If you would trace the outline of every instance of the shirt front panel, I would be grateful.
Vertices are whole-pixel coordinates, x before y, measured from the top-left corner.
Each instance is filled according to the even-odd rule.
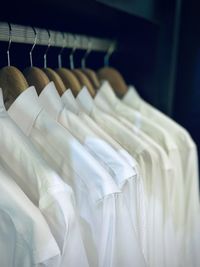
[[[79,228],[77,224],[77,218],[74,211],[73,202],[74,197],[71,188],[64,183],[58,174],[49,167],[42,157],[40,153],[35,149],[26,136],[18,134],[19,130],[15,125],[17,130],[13,131],[14,139],[17,142],[18,154],[14,155],[17,159],[16,166],[7,160],[4,161],[10,169],[15,175],[16,178],[24,179],[26,186],[22,187],[24,191],[29,193],[26,189],[30,188],[30,184],[37,180],[39,187],[33,186],[30,193],[29,198],[33,200],[36,205],[38,205],[49,225],[59,247],[61,252],[61,259],[60,266],[64,266],[66,263],[66,256],[68,257],[68,261],[73,263],[73,266],[79,266],[81,259],[84,266],[88,266],[84,248],[83,246]],[[27,132],[27,125],[34,126],[36,112],[31,113],[31,110],[38,110],[39,112],[36,117],[40,114],[41,110],[38,106],[37,96],[33,91],[32,87],[26,90],[26,94],[22,93],[15,102],[14,102],[9,110],[9,114],[26,134],[30,134],[32,128]],[[74,254],[69,254],[67,249],[65,248],[74,237],[73,243],[79,251],[80,258],[74,257]],[[38,191],[39,197],[35,197],[35,200],[32,196],[34,189]],[[25,107],[28,104],[30,111],[27,116]],[[26,121],[19,120],[21,112],[25,120]],[[71,236],[76,229],[76,236]],[[64,203],[68,203],[68,206],[64,206]],[[24,109],[23,108],[23,103],[26,103]],[[20,109],[17,107],[20,103]],[[74,228],[74,231],[69,230]],[[29,177],[29,184],[27,177]],[[20,166],[19,163],[19,158],[20,160]]]
[[[87,187],[89,183],[85,187],[86,178],[78,181],[78,176],[73,177],[74,181],[73,187],[77,193],[76,195],[79,205],[82,221],[84,220],[91,225],[91,227],[98,252],[99,255],[100,265],[102,265],[104,261],[110,261],[110,265],[115,260],[116,256],[114,252],[116,250],[112,244],[116,235],[112,235],[109,239],[108,243],[108,237],[111,233],[107,233],[107,229],[112,227],[118,229],[117,220],[111,220],[111,214],[108,213],[100,220],[94,215],[102,205],[106,211],[105,202],[113,202],[113,193],[108,194],[102,193],[98,201],[98,208],[95,203],[95,202],[90,199],[88,192],[94,191],[91,186]],[[89,150],[90,147],[90,152],[93,151],[93,156],[99,160],[105,165],[102,165],[116,176],[115,179],[119,185],[123,184],[125,179],[132,177],[135,173],[131,167],[127,165],[125,168],[114,150],[113,150],[103,141],[99,140],[92,131],[83,124],[78,117],[64,109],[60,110],[55,107],[55,103],[51,103],[60,115],[55,117],[56,111],[52,116],[81,141]],[[48,104],[51,97],[50,95],[50,91],[46,91],[46,98],[42,94],[40,100],[47,110],[51,110],[50,115],[53,110]],[[107,246],[109,247],[113,247],[112,252],[113,250],[114,255],[102,255],[103,252]],[[72,165],[77,174],[81,172],[75,164]],[[99,236],[97,236],[95,227],[94,226],[99,224]],[[119,259],[125,264],[124,251]],[[132,235],[129,232],[130,236],[126,235],[122,238],[128,241]],[[44,119],[41,124],[35,125],[42,130],[42,126],[44,126]],[[101,168],[101,173],[102,177],[106,175]],[[85,242],[87,242],[88,236],[84,236]],[[125,262],[129,261],[130,256],[129,254]],[[110,181],[107,175],[106,184]],[[87,224],[82,224],[86,233],[87,231],[84,227]],[[107,222],[109,222],[107,226],[102,222]],[[62,137],[60,133],[59,139],[60,141]],[[66,139],[63,138],[63,146]],[[78,153],[78,151],[74,148],[74,152]],[[117,192],[114,191],[118,200]],[[93,180],[92,174],[88,172]],[[129,220],[126,224],[130,225]],[[100,170],[97,165],[96,175],[98,168]],[[46,100],[48,94],[48,102]],[[105,152],[103,148],[107,148]],[[88,155],[85,152],[85,157]],[[86,203],[83,203],[83,198]],[[83,170],[81,174],[83,177]],[[47,117],[45,121],[48,121]],[[105,161],[105,155],[107,158]],[[114,205],[112,209],[115,209]],[[126,208],[124,207],[124,213]]]
[[[36,208],[14,181],[7,171],[0,166],[0,172],[1,182],[0,186],[1,194],[0,208],[2,217],[1,218],[1,234],[0,243],[2,244],[1,249],[2,247],[1,253],[6,248],[10,251],[2,254],[1,263],[4,261],[12,261],[16,262],[21,261],[21,267],[25,264],[32,266],[32,264],[36,264],[37,266],[50,260],[56,266],[58,266],[60,258],[60,252],[56,242],[53,237],[46,222],[43,217],[38,208]],[[6,245],[10,243],[10,248]]]
[[[110,135],[117,141],[131,154],[132,154],[139,164],[141,170],[141,174],[145,182],[144,181],[145,192],[149,196],[146,198],[152,198],[151,178],[156,174],[153,168],[153,161],[155,165],[155,161],[152,159],[157,156],[151,151],[149,147],[145,144],[141,142],[138,137],[134,136],[130,131],[114,118],[102,112],[93,106],[90,116]],[[151,214],[153,214],[152,208],[153,209],[155,203],[155,199],[153,197],[152,201],[149,201],[148,210],[151,210],[150,214],[147,215],[148,227],[148,233],[145,235],[148,236],[147,240],[153,240],[155,246],[145,244],[143,244],[143,249],[146,253],[147,261],[154,265],[159,264],[163,264],[163,252],[163,241],[162,231],[161,227],[158,235],[153,230],[154,226],[155,217]],[[156,248],[160,250],[159,257],[154,257]],[[153,231],[154,232],[157,237],[156,240],[152,235]],[[159,214],[160,221],[162,219],[162,215]],[[82,100],[79,97],[80,105]],[[159,212],[161,212],[161,208],[159,206]],[[147,248],[144,247],[147,245]]]

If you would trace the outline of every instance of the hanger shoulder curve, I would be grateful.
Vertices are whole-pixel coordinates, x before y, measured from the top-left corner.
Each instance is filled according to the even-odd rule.
[[[65,68],[60,68],[56,70],[56,71],[61,78],[64,84],[66,89],[71,89],[75,97],[76,97],[78,93],[79,93],[81,89],[81,85],[79,81],[75,75],[69,70]]]
[[[128,88],[125,81],[123,77],[120,73],[120,72],[115,69],[115,68],[108,67],[104,67],[100,69],[99,69],[97,73],[97,75],[100,80],[108,80],[111,85],[115,91],[118,97],[122,98],[126,92],[127,92]]]
[[[87,68],[83,69],[80,70],[88,77],[88,78],[92,84],[94,89],[95,89],[96,92],[98,90],[100,86],[100,82],[97,75],[94,70]]]
[[[43,70],[49,79],[49,80],[54,82],[56,88],[59,94],[60,95],[61,95],[65,92],[66,88],[61,78],[57,73],[57,72],[53,70],[50,68],[44,68]]]
[[[95,91],[90,81],[87,77],[81,70],[77,69],[73,69],[72,71],[75,76],[76,76],[80,83],[82,87],[85,86],[86,86],[90,93],[93,98],[95,95]]]
[[[28,88],[28,84],[22,72],[15,67],[13,66],[7,66],[0,69],[0,86],[2,89],[4,93],[4,96],[9,98],[10,96],[14,98],[14,99],[22,92]]]
[[[50,81],[46,74],[40,69],[36,67],[27,67],[23,72],[25,77],[28,82],[29,86],[34,85],[38,94],[42,93],[41,92],[44,88]]]

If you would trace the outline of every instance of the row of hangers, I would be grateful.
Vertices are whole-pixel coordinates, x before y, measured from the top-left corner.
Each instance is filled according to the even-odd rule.
[[[70,69],[62,67],[62,54],[65,48],[64,44],[67,43],[63,34],[63,46],[58,55],[58,68],[55,70],[47,66],[47,55],[51,45],[51,36],[50,31],[48,31],[49,39],[47,48],[44,55],[44,68],[39,68],[33,65],[33,59],[32,54],[34,49],[37,44],[37,31],[33,28],[35,37],[32,47],[29,53],[30,57],[30,67],[28,67],[22,72],[17,68],[10,65],[10,49],[12,41],[12,28],[10,23],[9,26],[9,37],[7,53],[8,65],[0,69],[0,87],[2,88],[4,96],[4,101],[6,100],[15,99],[25,90],[30,86],[34,85],[39,95],[43,89],[50,81],[54,82],[59,94],[62,95],[66,89],[70,88],[75,96],[79,93],[83,86],[87,87],[92,97],[94,97],[100,85],[101,80],[108,80],[119,97],[122,97],[127,92],[128,88],[122,75],[115,69],[109,66],[109,60],[114,51],[115,45],[114,43],[110,46],[104,58],[104,66],[96,72],[92,69],[86,67],[86,60],[91,52],[92,50],[92,43],[88,41],[88,47],[81,61],[81,68],[74,68],[74,54],[77,48],[76,45],[76,39],[74,39],[74,46],[69,57],[70,63]]]

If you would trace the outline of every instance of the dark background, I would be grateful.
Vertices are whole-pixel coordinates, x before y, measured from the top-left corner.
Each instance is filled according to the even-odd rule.
[[[135,85],[141,95],[148,101],[187,128],[200,148],[200,51],[200,8],[197,0],[97,0],[74,0],[70,1],[62,0],[11,1],[2,3],[0,21],[8,21],[13,23],[75,33],[86,34],[101,37],[116,38],[119,44],[117,52],[111,57],[111,65],[119,69],[128,83]],[[29,53],[30,45],[12,44],[11,49],[11,64],[21,69],[29,66]],[[93,52],[89,57],[87,63],[89,67],[97,69],[103,65],[103,53]],[[43,54],[46,48],[37,46],[33,55],[35,66],[43,66]],[[57,57],[58,49],[51,48],[48,55],[48,63],[50,67],[57,67]],[[2,42],[0,46],[0,66],[6,65],[6,52],[7,44]],[[64,66],[69,66],[69,51],[65,50],[63,57]],[[75,63],[78,68],[83,51],[78,51],[75,55]]]

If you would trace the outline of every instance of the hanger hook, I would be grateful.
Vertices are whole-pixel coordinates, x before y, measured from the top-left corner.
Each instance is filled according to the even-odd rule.
[[[58,55],[58,68],[62,68],[62,54],[64,50],[66,47],[66,38],[65,33],[62,33],[63,37],[63,42],[62,47]]]
[[[109,47],[107,52],[105,56],[104,57],[104,66],[109,66],[109,61],[111,56],[114,52],[116,47],[116,41],[113,41]]]
[[[48,36],[49,36],[48,45],[46,50],[44,54],[44,68],[47,68],[47,52],[48,52],[51,45],[51,35],[49,30],[47,28]]]
[[[9,40],[8,44],[7,53],[8,66],[10,66],[10,49],[12,41],[12,28],[10,23],[8,21],[9,31]]]
[[[29,53],[30,59],[30,66],[33,67],[33,64],[32,53],[37,43],[37,36],[38,34],[35,28],[33,26],[32,28],[34,32],[35,37],[34,38],[34,42],[31,49]]]
[[[88,37],[88,44],[87,49],[84,55],[81,60],[81,65],[82,69],[85,69],[86,67],[86,60],[88,57],[92,50],[92,39],[89,39]]]
[[[77,48],[77,40],[78,42],[76,35],[74,35],[73,38],[74,38],[73,47],[71,52],[69,56],[70,62],[70,68],[73,69],[74,69],[74,54]]]

